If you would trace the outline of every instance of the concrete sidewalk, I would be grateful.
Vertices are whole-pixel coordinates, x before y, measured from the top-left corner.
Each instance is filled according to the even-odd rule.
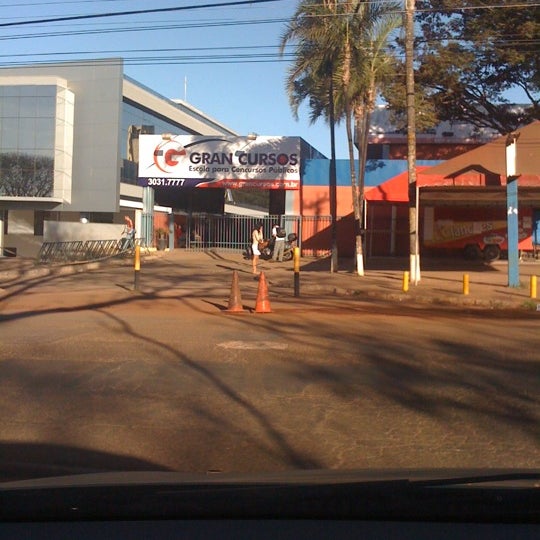
[[[540,300],[531,298],[531,276],[540,276],[540,261],[527,261],[520,264],[521,288],[508,288],[507,261],[499,261],[489,265],[465,261],[423,259],[421,279],[419,285],[410,284],[407,292],[403,292],[403,274],[408,268],[408,259],[388,258],[368,259],[364,277],[354,274],[354,260],[340,259],[338,272],[331,273],[329,259],[302,258],[299,277],[300,297],[294,297],[294,275],[292,262],[282,263],[260,261],[259,270],[263,271],[268,282],[270,299],[280,308],[321,305],[331,300],[353,304],[357,302],[380,302],[429,307],[479,308],[492,310],[513,309],[533,311],[540,310]],[[168,282],[171,289],[177,284],[189,289],[193,296],[227,298],[233,269],[240,272],[243,293],[251,301],[256,294],[258,281],[251,273],[251,261],[242,259],[242,254],[216,251],[196,252],[177,250],[143,254],[141,270],[143,293],[165,295]],[[103,272],[128,278],[133,272],[133,262],[127,259],[98,261],[90,263],[47,266],[37,265],[33,259],[15,258],[0,259],[0,294],[26,282],[52,276],[64,277],[80,274],[82,278],[61,284],[63,295],[87,287],[93,275],[101,294],[106,294],[109,286],[111,294],[119,294],[113,280],[97,280]],[[464,294],[464,274],[469,276],[469,295]],[[40,291],[39,282],[32,290],[33,294]],[[163,279],[165,273],[169,281],[164,284]]]
[[[302,260],[300,279],[300,287],[301,295],[329,295],[361,299],[375,299],[402,304],[413,304],[427,306],[450,306],[468,308],[533,310],[540,309],[540,300],[531,298],[531,276],[540,276],[540,265],[536,260],[520,264],[520,276],[521,286],[517,288],[508,287],[508,266],[505,260],[490,265],[436,260],[424,260],[419,285],[409,284],[408,291],[404,291],[404,272],[408,270],[408,259],[368,259],[364,276],[359,276],[354,272],[354,260],[340,260],[338,273],[330,273],[330,264],[328,259]],[[281,284],[285,280],[292,281],[292,270],[284,268],[275,269],[273,263],[268,270],[271,284]],[[469,283],[469,294],[464,294],[464,275],[468,275]],[[267,272],[267,264],[262,267]]]
[[[303,265],[302,277],[306,277],[308,282],[319,276],[318,283],[311,286],[327,288],[332,287],[338,295],[359,295],[403,303],[417,303],[425,305],[475,307],[493,309],[519,309],[536,310],[540,300],[531,298],[531,276],[540,276],[540,265],[538,261],[524,262],[520,264],[520,278],[521,286],[517,288],[508,287],[508,265],[506,261],[498,261],[492,264],[478,262],[426,259],[422,261],[421,279],[417,286],[409,282],[408,291],[404,292],[404,272],[409,270],[408,259],[390,258],[368,259],[364,277],[357,276],[354,270],[354,260],[340,261],[340,271],[336,274],[329,273],[329,262],[314,262]],[[468,294],[464,294],[465,289],[464,285],[465,275],[469,281]],[[319,272],[313,272],[319,263],[323,267]],[[320,279],[322,272],[325,279]]]

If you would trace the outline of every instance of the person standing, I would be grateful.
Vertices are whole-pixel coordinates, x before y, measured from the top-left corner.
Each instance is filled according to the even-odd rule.
[[[133,246],[135,234],[135,230],[132,219],[126,215],[124,218],[124,229],[123,233],[126,236],[123,243],[123,249],[127,249]]]
[[[274,224],[272,231],[272,235],[274,240],[274,245],[272,259],[273,262],[280,261],[278,262],[283,262],[283,258],[285,245],[285,238],[286,234],[285,230],[281,228],[278,224]]]
[[[252,263],[253,273],[256,274],[257,272],[257,264],[261,253],[259,248],[259,244],[264,241],[263,231],[263,227],[262,223],[258,223],[252,231],[252,254],[253,252]]]

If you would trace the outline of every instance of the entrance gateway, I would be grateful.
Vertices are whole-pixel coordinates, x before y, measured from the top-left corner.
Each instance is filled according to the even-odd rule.
[[[302,159],[301,154],[302,145],[300,137],[262,136],[253,135],[242,137],[176,135],[169,134],[154,135],[141,134],[139,141],[139,159],[138,182],[146,191],[155,192],[155,202],[161,205],[184,210],[186,214],[186,236],[182,244],[192,248],[215,247],[243,248],[250,234],[250,229],[257,220],[265,221],[278,219],[291,221],[292,215],[287,216],[285,200],[287,192],[293,197],[300,188]],[[273,201],[281,201],[279,205],[271,204],[265,217],[224,216],[224,191],[236,189],[269,190]],[[153,207],[144,210],[147,220],[142,225],[147,233],[153,233],[154,226],[151,222]],[[170,234],[177,223],[172,223],[173,215],[167,224]],[[294,232],[299,233],[296,220],[288,225],[294,225]]]

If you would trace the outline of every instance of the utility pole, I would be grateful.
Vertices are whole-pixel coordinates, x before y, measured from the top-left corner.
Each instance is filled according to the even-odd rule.
[[[519,205],[518,198],[518,183],[517,162],[517,140],[519,137],[519,133],[512,133],[508,135],[506,142],[506,179],[507,201],[507,227],[508,249],[508,287],[520,287],[519,268],[519,235],[518,212]]]
[[[409,187],[409,228],[410,278],[412,283],[416,285],[420,282],[420,263],[418,229],[418,200],[416,170],[416,139],[415,116],[415,91],[414,68],[414,24],[415,0],[405,0],[405,51],[406,85],[407,131],[407,152]]]

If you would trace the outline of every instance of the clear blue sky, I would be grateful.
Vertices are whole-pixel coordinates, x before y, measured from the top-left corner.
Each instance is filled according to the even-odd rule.
[[[83,58],[124,57],[125,61],[124,71],[129,76],[169,98],[186,98],[189,103],[241,134],[255,132],[261,135],[300,136],[326,155],[330,157],[330,135],[328,125],[322,120],[311,126],[307,109],[301,110],[298,122],[293,118],[285,90],[285,81],[288,62],[276,61],[279,42],[287,19],[291,17],[297,5],[297,0],[279,0],[267,3],[104,18],[87,19],[5,27],[0,27],[0,66],[24,63],[75,60]],[[50,0],[1,0],[0,5],[0,24],[40,19],[126,11],[211,4],[226,0],[79,0],[54,1]],[[347,150],[344,126],[337,126],[337,158],[347,158]],[[248,62],[233,62],[232,55],[247,55]],[[192,58],[201,54],[211,58],[203,61]],[[179,57],[192,57],[187,64]]]

